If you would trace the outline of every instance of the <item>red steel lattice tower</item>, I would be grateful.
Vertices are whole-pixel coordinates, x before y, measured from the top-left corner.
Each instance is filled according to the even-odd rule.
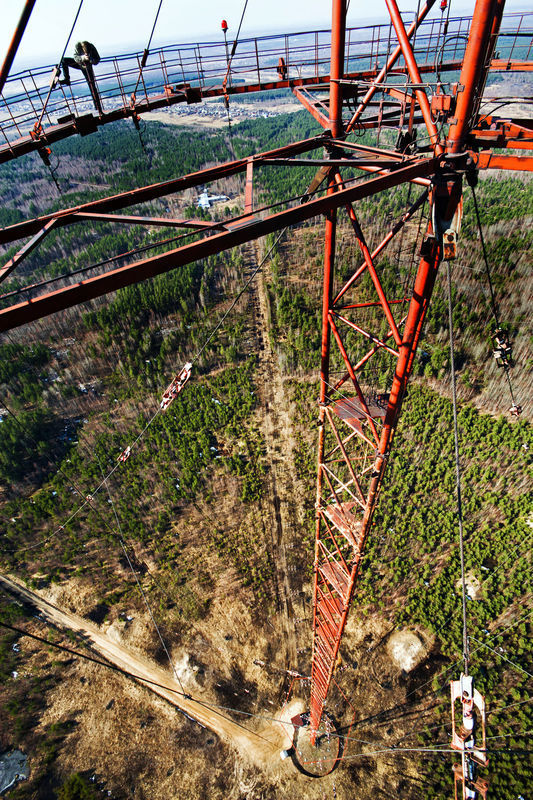
[[[215,56],[194,49],[194,65],[179,54],[184,81],[171,81],[172,67],[163,51],[156,54],[163,79],[159,90],[128,98],[119,59],[113,61],[115,73],[105,77],[119,86],[124,105],[80,116],[68,105],[56,120],[44,107],[30,135],[24,128],[13,101],[7,100],[0,163],[35,150],[46,160],[48,147],[65,136],[90,133],[101,125],[178,103],[196,103],[204,99],[288,87],[325,130],[323,135],[177,178],[56,212],[0,230],[0,244],[32,237],[0,271],[0,282],[6,279],[51,230],[91,220],[192,229],[201,236],[195,242],[53,289],[33,287],[31,297],[9,303],[7,294],[0,310],[0,331],[5,331],[123,287],[321,215],[325,217],[314,587],[313,640],[310,712],[311,740],[315,739],[328,696],[351,603],[421,333],[441,260],[455,258],[462,207],[462,189],[465,176],[473,182],[479,169],[533,170],[533,157],[513,153],[493,154],[493,148],[527,151],[533,147],[532,120],[503,118],[479,112],[489,69],[532,71],[533,43],[495,53],[505,0],[476,0],[465,52],[457,52],[458,33],[449,53],[444,47],[437,69],[433,33],[419,46],[419,36],[436,0],[420,5],[414,21],[406,28],[395,0],[386,0],[391,22],[386,50],[379,36],[366,43],[365,65],[359,68],[360,51],[351,49],[346,36],[346,0],[333,0],[329,65],[323,60],[317,31],[309,52],[284,40],[278,53],[269,37],[263,54],[261,39],[249,40],[240,62],[236,41],[232,49],[232,69],[238,70],[241,81],[227,81],[230,68],[224,43]],[[219,222],[151,218],[113,213],[140,203],[239,174],[247,177],[244,215]],[[255,166],[282,165],[288,168],[306,162],[301,157],[322,147],[326,151],[306,196],[281,211],[253,208],[253,173]],[[358,217],[357,202],[409,182],[423,189],[378,245],[370,249]],[[429,211],[413,274],[409,281],[385,282],[377,261],[384,250],[427,203]],[[337,215],[345,208],[362,260],[349,277],[335,269]],[[384,123],[400,128],[396,147],[370,146],[348,138],[353,131],[380,131]],[[440,72],[460,69],[459,82],[445,93],[441,89]],[[371,376],[376,369],[389,377],[379,393]],[[364,181],[343,180],[344,169],[361,171]],[[426,76],[438,74],[432,97]],[[329,102],[312,91],[329,89]],[[148,52],[142,64],[152,70]],[[417,139],[417,128],[423,124],[424,135]],[[197,64],[197,80],[190,77]],[[390,43],[393,30],[398,44]],[[446,37],[448,21],[441,25]]]
[[[395,0],[386,1],[412,87],[411,106],[422,114],[436,167],[428,188],[430,215],[411,296],[401,302],[403,289],[399,282],[392,292],[384,290],[373,260],[388,242],[390,234],[371,255],[353,205],[345,205],[362,258],[362,266],[333,292],[333,279],[335,255],[335,213],[326,218],[323,292],[322,353],[316,506],[317,511],[314,580],[313,650],[310,713],[311,736],[314,741],[335,669],[340,645],[392,442],[440,261],[455,257],[456,235],[460,225],[463,174],[473,169],[472,161],[464,146],[471,118],[478,110],[503,11],[503,3],[484,0],[477,2],[460,78],[460,91],[447,138],[438,133],[419,68]],[[334,0],[333,11],[329,122],[333,139],[342,138],[342,66],[345,2]],[[377,396],[367,377],[368,367],[380,354],[392,363],[393,378],[386,392]],[[356,302],[351,296],[366,276],[370,276],[374,294],[365,302]],[[364,308],[375,308],[383,319],[372,317],[373,328],[388,331],[380,338],[364,324]],[[329,170],[329,193],[344,185],[337,167]],[[330,379],[334,349],[344,371],[342,378]],[[369,343],[363,356],[354,339],[354,331],[358,340]],[[353,118],[359,117],[371,96],[369,92]],[[351,346],[346,345],[347,333],[351,333]],[[397,229],[406,221],[400,219]]]

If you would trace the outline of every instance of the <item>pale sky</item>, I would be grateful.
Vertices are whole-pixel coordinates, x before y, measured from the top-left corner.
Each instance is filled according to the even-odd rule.
[[[153,23],[159,0],[85,0],[69,48],[70,54],[76,41],[87,40],[92,41],[103,56],[145,47]],[[164,0],[152,43],[154,47],[164,44],[218,39],[222,39],[220,24],[223,17],[229,22],[228,40],[236,35],[244,0]],[[37,0],[11,72],[15,72],[30,62],[34,64],[56,63],[60,57],[80,0]],[[330,24],[331,0],[249,0],[241,35],[259,34],[266,31],[309,30],[319,27],[328,28]],[[348,24],[352,26],[382,21],[387,17],[384,0],[351,0],[348,15]],[[0,62],[3,58],[17,24],[24,4],[23,0],[0,0],[1,17],[0,36]],[[474,0],[461,0],[452,7],[452,13],[471,13]],[[506,10],[529,10],[531,0],[508,0]],[[400,5],[401,10],[416,9],[416,0],[401,0]],[[439,12],[437,3],[430,16],[438,16]]]

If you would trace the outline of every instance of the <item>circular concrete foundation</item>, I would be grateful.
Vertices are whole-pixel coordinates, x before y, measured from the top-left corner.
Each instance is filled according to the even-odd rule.
[[[342,739],[333,720],[328,715],[324,714],[318,728],[315,743],[311,743],[311,729],[308,724],[296,727],[293,740],[293,747],[291,753],[293,761],[299,770],[310,777],[323,777],[333,771],[338,764],[342,755]]]

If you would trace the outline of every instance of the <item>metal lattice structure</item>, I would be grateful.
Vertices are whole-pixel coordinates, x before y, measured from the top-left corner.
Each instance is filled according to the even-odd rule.
[[[346,0],[333,0],[332,29],[241,41],[230,69],[224,44],[167,47],[150,53],[143,68],[141,53],[102,60],[102,75],[96,75],[101,107],[97,115],[87,109],[92,100],[81,80],[69,93],[49,82],[50,68],[11,76],[5,83],[0,125],[0,163],[34,150],[45,156],[53,142],[75,133],[86,134],[111,121],[179,103],[197,103],[206,98],[288,87],[325,130],[322,135],[175,179],[22,222],[0,231],[0,245],[30,237],[17,255],[0,270],[0,281],[6,279],[51,230],[96,219],[122,223],[192,229],[201,236],[195,242],[69,284],[52,292],[38,286],[12,305],[5,296],[0,311],[0,331],[5,331],[158,274],[321,215],[325,217],[313,633],[310,721],[312,737],[319,728],[360,568],[434,284],[441,260],[455,258],[462,207],[463,180],[474,181],[478,169],[533,170],[533,120],[480,112],[489,72],[533,70],[533,14],[503,15],[505,0],[477,0],[472,18],[446,16],[446,1],[430,20],[435,1],[427,0],[407,27],[395,0],[387,0],[390,25],[351,29],[346,27]],[[215,223],[166,218],[156,219],[115,213],[139,203],[238,174],[246,176],[246,200],[242,216]],[[323,157],[313,161],[319,168],[306,196],[278,212],[253,208],[253,173],[256,166],[309,164],[308,154],[323,149]],[[371,253],[359,220],[357,202],[410,181],[424,190]],[[427,201],[429,212],[413,281],[384,288],[376,260]],[[360,266],[340,283],[335,279],[337,214],[346,209],[361,256]],[[349,135],[363,131],[381,131],[385,126],[399,129],[396,146],[363,145]],[[386,364],[392,378],[386,392],[374,395],[365,376],[377,360]],[[455,84],[443,82],[444,72],[461,71]],[[361,180],[344,181],[343,170],[357,170]],[[361,297],[357,291],[364,278],[372,288]],[[141,91],[131,93],[136,80]],[[494,154],[495,148],[511,151]]]

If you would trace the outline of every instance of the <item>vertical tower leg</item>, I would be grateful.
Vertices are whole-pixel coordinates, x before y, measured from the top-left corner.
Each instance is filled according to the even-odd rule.
[[[316,505],[318,510],[323,487],[324,438],[326,414],[326,401],[329,389],[329,369],[331,333],[329,322],[329,316],[332,300],[336,231],[336,211],[332,211],[326,218],[324,264],[322,319],[321,361],[320,384],[320,397],[317,479],[317,488]],[[320,675],[315,674],[314,678],[310,712],[311,736],[311,743],[315,743],[316,733],[322,714],[323,706],[327,692],[327,685]],[[318,567],[320,558],[319,543],[319,538],[321,519],[317,510],[317,524],[314,564],[314,595],[316,599],[319,576]],[[317,606],[315,601],[314,608],[314,629],[317,622]],[[327,191],[333,192],[335,185],[332,177]],[[313,641],[313,665],[317,656],[315,652],[316,640]]]
[[[314,576],[313,644],[310,709],[310,740],[314,746],[334,672],[353,594],[385,471],[408,380],[413,370],[414,360],[442,255],[441,231],[446,229],[461,203],[461,177],[448,172],[440,176],[431,194],[432,218],[437,229],[429,225],[413,285],[400,319],[392,299],[404,291],[401,280],[391,296],[384,289],[371,258],[354,209],[350,209],[357,241],[366,263],[332,297],[335,238],[335,217],[327,218],[324,267],[322,348],[317,489],[317,511]],[[384,398],[377,400],[365,377],[365,365],[377,355],[389,358],[393,373],[392,381]],[[364,314],[358,317],[360,303],[350,304],[346,292],[357,291],[359,278],[365,272],[371,277],[377,299],[366,304],[377,309],[370,331],[366,327]],[[346,327],[373,344],[362,359],[360,346],[345,345]],[[342,378],[330,376],[330,361],[333,356],[347,369]],[[386,323],[388,335],[377,339],[372,330],[384,328]],[[333,191],[334,177],[330,182],[329,191]]]
[[[335,257],[335,247],[337,212],[333,211],[326,216],[322,317],[320,404],[318,456],[317,501],[318,509],[322,487],[322,464],[324,456],[324,435],[325,405],[329,383],[330,333],[329,316],[331,308]],[[332,0],[332,22],[329,119],[332,136],[337,139],[342,133],[342,89],[339,81],[343,75],[346,20],[346,0]],[[322,689],[319,690],[319,682],[315,680],[316,689],[312,696],[310,713],[311,733],[311,741],[314,746],[318,726],[322,715],[323,703],[328,690],[326,685],[322,700]],[[317,531],[314,568],[314,590],[316,598],[318,576],[320,516],[317,511]],[[335,179],[332,171],[329,178],[328,193],[335,192]],[[315,641],[313,647],[313,665],[315,661]],[[316,602],[313,616],[316,617]]]

